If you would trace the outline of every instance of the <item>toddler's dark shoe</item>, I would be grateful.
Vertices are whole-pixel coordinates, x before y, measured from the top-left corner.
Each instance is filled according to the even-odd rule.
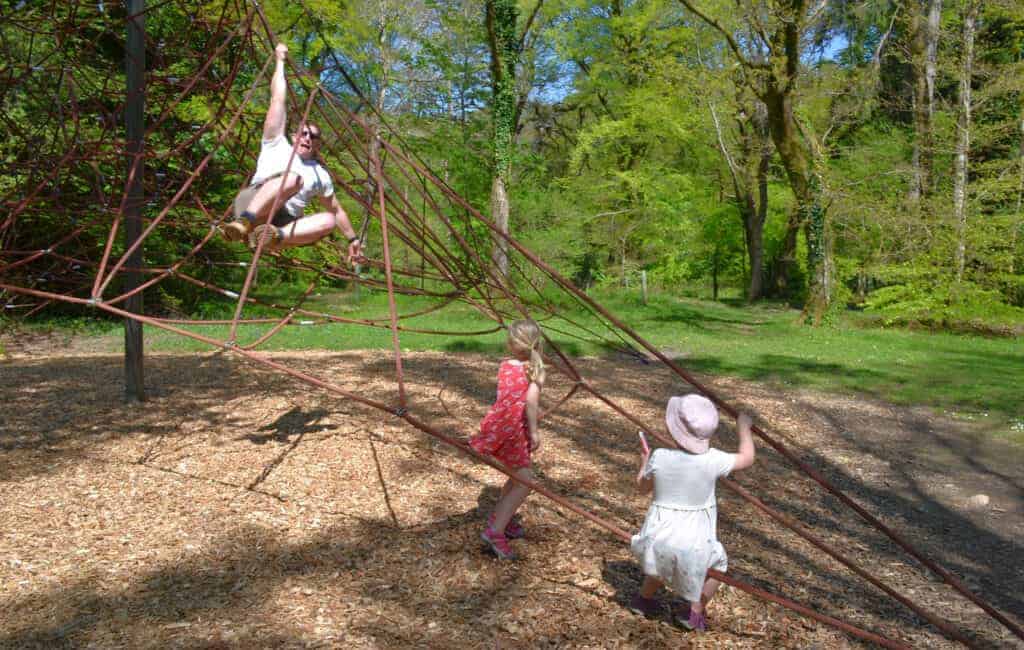
[[[632,598],[629,604],[629,609],[634,613],[648,617],[653,617],[659,615],[662,610],[661,604],[658,600],[646,598],[637,593]]]
[[[674,611],[674,615],[677,620],[681,622],[688,620],[691,611],[691,607],[690,603],[683,603],[677,607]]]

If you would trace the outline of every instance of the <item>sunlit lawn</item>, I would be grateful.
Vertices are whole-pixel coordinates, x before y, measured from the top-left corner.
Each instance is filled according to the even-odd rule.
[[[835,327],[813,328],[799,325],[797,311],[776,305],[736,307],[709,301],[655,296],[644,306],[634,292],[600,292],[593,297],[658,348],[679,359],[684,368],[714,375],[729,375],[768,383],[868,395],[898,403],[927,405],[966,418],[990,418],[995,428],[1024,442],[1024,409],[1020,386],[1024,385],[1024,340],[858,327],[849,319]],[[313,296],[302,308],[352,319],[378,319],[382,327],[338,323],[288,326],[259,348],[265,350],[308,350],[391,349],[392,343],[386,295],[364,290],[358,300],[349,291]],[[475,351],[500,354],[504,338],[500,332],[482,333],[495,325],[467,304],[455,302],[438,311],[400,321],[404,327],[442,332],[438,334],[400,332],[402,350]],[[550,337],[572,355],[608,354],[619,341],[607,327],[575,302],[565,301],[552,317],[537,313]],[[147,326],[147,348],[157,351],[209,350],[209,345]],[[433,304],[427,298],[399,297],[399,314],[416,312]],[[239,328],[240,343],[256,340],[271,325],[246,325]],[[227,338],[229,327],[205,325],[188,329],[220,340]],[[103,328],[105,336],[118,336],[116,325]],[[265,296],[288,305],[285,296]],[[223,317],[230,317],[231,305],[225,304]],[[317,320],[300,314],[295,321]]]

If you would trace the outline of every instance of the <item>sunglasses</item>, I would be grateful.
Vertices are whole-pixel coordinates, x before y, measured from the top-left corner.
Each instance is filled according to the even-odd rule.
[[[299,135],[299,137],[308,137],[312,140],[320,139],[321,135],[320,133],[309,130],[303,130]]]

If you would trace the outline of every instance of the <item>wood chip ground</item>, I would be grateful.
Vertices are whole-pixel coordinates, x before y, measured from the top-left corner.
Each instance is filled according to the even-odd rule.
[[[643,619],[624,607],[642,578],[626,546],[609,534],[534,494],[523,509],[528,538],[513,543],[521,559],[503,563],[484,552],[478,535],[504,477],[391,417],[223,354],[150,355],[145,363],[150,400],[140,407],[122,404],[122,358],[115,354],[51,355],[16,355],[0,367],[0,647],[25,647],[624,648],[840,648],[864,644],[728,587],[710,609],[711,631],[699,637],[671,624],[667,606],[661,618]],[[805,459],[1016,620],[1024,623],[1024,452],[971,425],[877,400],[846,398],[706,377],[726,399],[746,407]],[[720,533],[735,576],[921,649],[955,645],[900,606],[720,487]],[[931,575],[762,444],[757,466],[737,479],[771,505],[803,521],[822,538],[917,602],[961,627],[983,647],[1022,647],[1008,632]],[[631,487],[638,460],[634,428],[591,396],[579,394],[546,420],[536,466],[545,484],[629,531],[638,529],[648,503]],[[404,357],[412,413],[448,433],[464,437],[474,431],[493,397],[497,358],[420,352]],[[588,358],[580,369],[601,391],[652,426],[661,421],[663,403],[686,386],[654,364]],[[275,360],[377,400],[395,401],[394,362],[385,352],[275,354]],[[569,389],[568,380],[553,373],[543,397],[550,405]],[[971,507],[969,498],[982,492],[991,498],[984,508]],[[734,448],[732,426],[724,426],[720,445]]]

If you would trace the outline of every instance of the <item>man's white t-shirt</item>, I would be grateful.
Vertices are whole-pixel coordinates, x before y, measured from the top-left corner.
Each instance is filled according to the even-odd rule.
[[[303,182],[301,189],[285,202],[284,207],[290,215],[297,218],[302,217],[306,206],[313,197],[330,198],[334,193],[333,183],[327,170],[317,160],[303,160],[297,154],[292,161],[290,171],[300,175]],[[256,169],[252,184],[258,184],[273,175],[283,173],[286,169],[293,150],[292,145],[283,134],[274,139],[262,141]]]

